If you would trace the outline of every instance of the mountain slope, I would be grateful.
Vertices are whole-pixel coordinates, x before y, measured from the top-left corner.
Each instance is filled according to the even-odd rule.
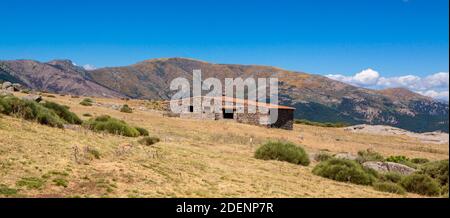
[[[30,60],[19,60],[17,61],[0,61],[0,79],[20,83],[31,89],[47,91],[65,94],[84,95],[103,97],[123,97],[123,95],[100,85],[86,77],[85,70],[72,64],[72,62],[67,60],[57,60],[46,63],[42,63]]]
[[[15,78],[28,78],[28,80],[21,79],[28,87],[50,89],[56,92],[68,91],[60,81],[70,84],[79,83],[84,80],[88,85],[74,90],[84,90],[85,95],[92,95],[96,96],[100,93],[105,96],[113,96],[120,95],[132,98],[153,99],[169,99],[173,93],[169,89],[170,82],[175,78],[184,77],[191,81],[193,69],[202,69],[202,80],[213,76],[223,81],[225,78],[272,77],[278,77],[281,104],[292,106],[296,108],[295,117],[314,121],[343,122],[354,124],[364,123],[389,125],[417,132],[422,132],[439,130],[448,132],[449,118],[447,105],[404,89],[372,90],[356,87],[318,75],[290,71],[268,66],[220,64],[213,64],[196,60],[181,58],[170,58],[149,60],[123,67],[103,68],[91,71],[86,71],[80,68],[73,69],[74,65],[63,62],[69,65],[46,63],[42,65],[51,65],[48,71],[42,68],[18,67],[23,65],[28,66],[28,62],[18,61],[5,63],[14,70],[9,75]],[[42,81],[48,81],[48,75],[55,75],[62,75],[66,80],[53,80],[41,85]],[[89,88],[91,84],[96,85],[97,90]],[[35,71],[38,72],[32,77],[27,75]],[[66,82],[73,79],[78,82]]]

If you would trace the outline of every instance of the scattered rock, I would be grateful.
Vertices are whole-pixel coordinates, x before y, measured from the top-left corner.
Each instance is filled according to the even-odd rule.
[[[398,173],[402,175],[409,175],[417,171],[413,168],[409,167],[408,166],[392,162],[382,162],[370,161],[362,164],[365,168],[372,169],[378,172],[382,173],[393,172]]]
[[[6,90],[0,90],[0,96],[11,96],[14,95],[10,92]]]
[[[357,158],[357,156],[350,153],[338,153],[334,155],[334,158],[343,159],[352,160],[356,160]]]
[[[12,83],[10,82],[4,82],[1,87],[1,89],[4,89],[5,90],[12,86]]]
[[[435,132],[420,133],[416,133],[394,127],[382,125],[374,125],[362,124],[360,125],[351,126],[343,128],[345,131],[357,133],[362,133],[378,135],[386,136],[395,135],[402,135],[418,139],[419,140],[424,143],[443,144],[448,144],[449,140],[449,134],[447,133],[437,131]]]
[[[39,102],[42,101],[42,96],[38,95],[28,94],[30,95],[27,95],[23,97],[22,98],[22,99],[27,100]]]
[[[14,91],[18,91],[22,90],[22,85],[18,83],[13,83],[12,86],[14,89]]]

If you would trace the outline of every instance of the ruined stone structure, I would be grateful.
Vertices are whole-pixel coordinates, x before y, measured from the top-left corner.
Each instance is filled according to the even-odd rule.
[[[293,129],[294,112],[295,108],[259,102],[227,97],[212,97],[201,96],[187,99],[183,99],[189,101],[189,107],[184,109],[181,113],[176,113],[176,116],[183,118],[201,119],[208,120],[233,120],[237,122],[272,128],[280,128],[289,130]],[[201,103],[205,101],[210,101],[210,105],[214,105],[213,101],[218,101],[221,106],[221,110],[215,111],[213,106],[205,105]],[[182,100],[176,100],[174,103],[181,105]],[[170,103],[174,101],[168,101],[167,104],[168,109],[170,112]],[[256,108],[254,111],[249,111],[249,106]],[[238,110],[241,106],[243,112]],[[278,116],[274,115],[278,112]]]

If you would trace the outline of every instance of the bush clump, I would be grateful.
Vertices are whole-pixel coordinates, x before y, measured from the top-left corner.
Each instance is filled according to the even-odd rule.
[[[372,171],[369,171],[363,168],[361,165],[354,161],[342,159],[336,159],[334,158],[327,161],[319,163],[313,170],[313,174],[320,176],[338,181],[364,185],[371,185],[376,179],[376,177]]]
[[[384,161],[384,157],[382,155],[375,151],[371,149],[366,149],[368,150],[359,151],[358,154],[357,161],[360,163],[362,163],[370,161]]]
[[[93,104],[93,100],[89,98],[84,98],[80,103],[80,105],[87,106],[92,106]]]
[[[52,102],[46,102],[43,104],[41,104],[45,107],[54,111],[57,115],[68,123],[71,124],[75,124],[79,125],[82,124],[82,120],[74,113],[70,111],[69,112],[69,107],[64,105],[60,105],[56,103]]]
[[[441,160],[443,161],[439,161],[431,162],[426,164],[420,169],[419,173],[422,174],[427,175],[434,179],[443,187],[449,184],[449,160]]]
[[[141,135],[141,134],[136,128],[132,127],[125,122],[124,121],[113,118],[107,115],[103,115],[95,118],[92,118],[84,123],[83,125],[89,129],[90,129],[97,132],[106,132],[117,135],[121,135],[129,137],[137,137]]]
[[[314,126],[325,127],[329,127],[338,128],[345,127],[349,126],[349,124],[341,122],[334,123],[328,122],[323,122],[325,123],[320,122],[308,121],[310,120],[302,119],[296,119],[294,122],[294,123],[299,124]]]
[[[144,129],[146,128],[139,127],[135,127],[135,129],[139,132],[141,136],[148,136],[149,134],[148,130]]]
[[[401,174],[393,172],[389,172],[384,174],[383,173],[380,177],[380,180],[386,182],[398,183],[402,180],[404,176],[401,175]]]
[[[13,188],[9,188],[9,187],[3,184],[0,184],[0,195],[3,195],[8,197],[9,196],[13,196],[17,194],[18,192],[18,190]]]
[[[425,158],[414,158],[410,160],[412,163],[417,164],[424,164],[429,162],[431,161]]]
[[[132,108],[131,108],[126,104],[122,106],[120,110],[120,112],[127,113],[132,113],[133,112]]]
[[[20,99],[16,97],[12,96],[4,96],[0,98],[0,113],[7,115],[11,115],[16,116],[22,118],[26,120],[33,120],[41,124],[46,125],[53,127],[63,128],[64,120],[59,117],[54,111],[34,101]]]
[[[44,185],[45,181],[39,178],[33,177],[26,177],[16,182],[16,185],[20,187],[26,187],[29,189],[39,189]]]
[[[85,148],[85,152],[92,157],[96,159],[100,159],[101,158],[101,154],[100,151],[93,147],[89,146],[88,146],[86,147]]]
[[[397,194],[401,194],[402,195],[406,193],[406,190],[401,186],[395,183],[391,182],[378,182],[373,184],[374,189],[379,191],[391,193]]]
[[[310,161],[308,155],[303,148],[300,147],[288,142],[267,142],[255,151],[255,158],[265,160],[275,160],[284,161],[305,166],[309,165]]]
[[[61,178],[57,178],[53,180],[53,181],[56,186],[61,186],[65,188],[68,186],[68,181],[65,179]]]
[[[408,192],[411,192],[424,195],[433,196],[439,195],[441,190],[440,191],[439,185],[436,181],[431,178],[430,176],[416,173],[415,173],[408,176],[404,177],[400,183]]]
[[[160,139],[156,137],[151,137],[147,136],[143,138],[138,141],[140,144],[149,146],[159,142],[160,140]]]
[[[331,154],[323,152],[318,153],[317,155],[315,155],[314,159],[319,162],[326,161],[333,158],[333,156]]]

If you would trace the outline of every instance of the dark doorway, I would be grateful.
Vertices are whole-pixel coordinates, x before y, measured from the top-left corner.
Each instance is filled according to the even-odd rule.
[[[192,112],[190,113],[194,112],[194,106],[189,106],[189,112]]]
[[[228,111],[224,109],[223,110],[223,119],[234,119],[234,111]]]

